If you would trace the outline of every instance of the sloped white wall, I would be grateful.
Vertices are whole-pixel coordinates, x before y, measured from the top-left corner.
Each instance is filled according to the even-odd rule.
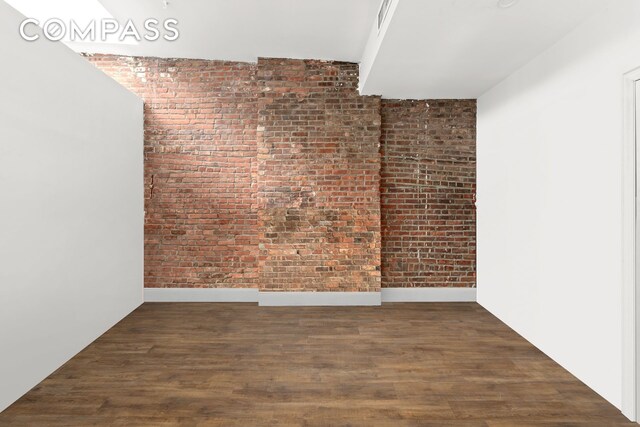
[[[621,206],[623,115],[623,74],[640,65],[640,1],[618,0],[609,5],[608,10],[584,23],[552,47],[478,99],[478,229],[478,302],[616,406],[621,406]]]
[[[29,43],[19,38],[18,27],[23,17],[5,3],[0,1],[0,177],[0,411],[6,407],[142,303],[143,286],[143,102],[62,44],[45,41]]]

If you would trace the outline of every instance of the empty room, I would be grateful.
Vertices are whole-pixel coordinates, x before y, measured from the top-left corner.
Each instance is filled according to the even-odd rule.
[[[0,426],[634,426],[640,419],[640,221],[638,199],[640,123],[640,0],[0,0]]]

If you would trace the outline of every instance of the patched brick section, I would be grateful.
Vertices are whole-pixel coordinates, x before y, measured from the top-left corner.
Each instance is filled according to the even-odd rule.
[[[257,107],[256,64],[198,60],[121,57],[106,55],[94,55],[87,58],[122,84],[143,98],[145,102],[144,150],[145,154],[145,287],[257,287],[257,274],[258,236],[255,187]]]
[[[476,100],[446,100],[412,101],[383,100],[381,109],[382,123],[381,219],[382,223],[382,287],[475,287],[476,221],[474,202],[475,176]]]
[[[258,63],[258,78],[260,89],[258,128],[258,194],[260,241],[259,267],[261,287],[268,290],[333,291],[377,291],[380,287],[380,224],[379,179],[380,99],[373,97],[362,97],[357,93],[358,64],[302,60],[260,59]]]

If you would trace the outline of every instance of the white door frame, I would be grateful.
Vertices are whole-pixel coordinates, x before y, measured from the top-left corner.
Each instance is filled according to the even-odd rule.
[[[623,153],[622,236],[623,249],[622,254],[622,277],[623,281],[622,300],[622,396],[621,407],[623,414],[633,421],[640,420],[640,279],[640,264],[639,259],[640,253],[636,253],[640,245],[640,211],[638,207],[637,191],[640,187],[638,180],[640,176],[640,147],[636,147],[636,132],[640,132],[640,111],[636,111],[636,98],[640,93],[636,93],[636,81],[640,81],[640,67],[625,74],[624,79],[624,130]]]

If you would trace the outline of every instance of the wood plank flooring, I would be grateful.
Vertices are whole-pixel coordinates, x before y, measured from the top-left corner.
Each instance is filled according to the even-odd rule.
[[[1,426],[257,426],[599,426],[633,425],[619,411],[475,303],[385,304],[381,307],[258,307],[252,304],[172,303],[146,303],[0,414]]]

